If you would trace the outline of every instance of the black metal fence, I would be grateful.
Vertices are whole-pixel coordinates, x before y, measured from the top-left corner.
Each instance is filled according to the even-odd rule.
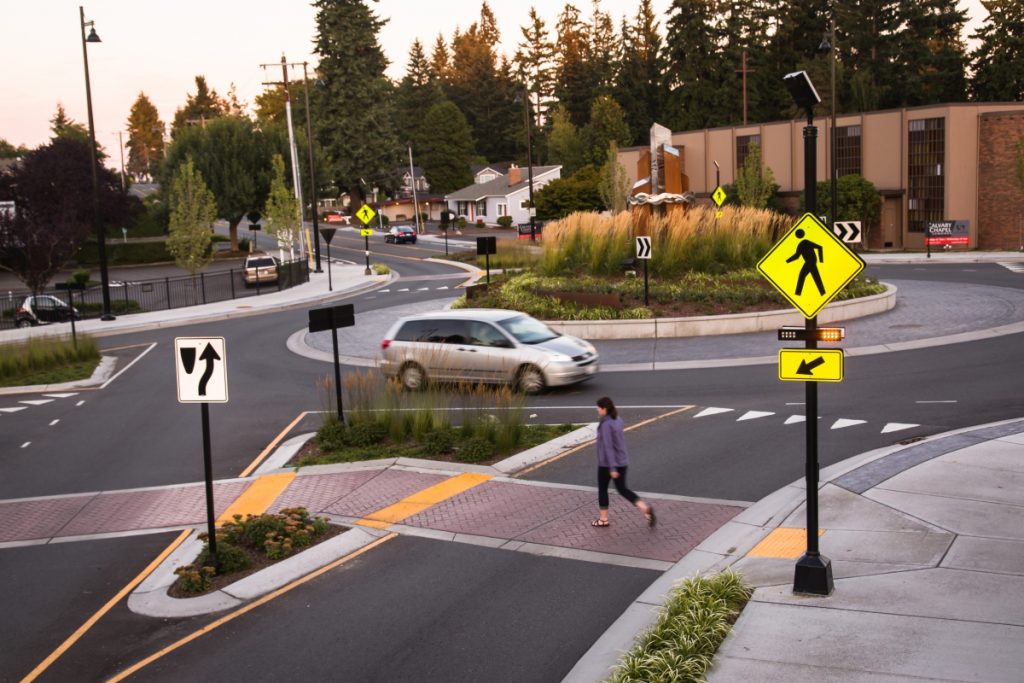
[[[111,281],[109,285],[112,313],[116,315],[173,309],[227,300],[246,298],[283,290],[309,281],[309,269],[306,260],[299,259],[279,264],[277,281],[273,282],[259,282],[248,285],[245,281],[243,267],[208,273],[134,281]],[[97,285],[83,290],[64,290],[48,289],[41,293],[55,296],[65,302],[71,299],[83,318],[95,318],[102,314],[102,288]],[[0,292],[0,329],[15,327],[15,310],[31,292],[23,290]]]

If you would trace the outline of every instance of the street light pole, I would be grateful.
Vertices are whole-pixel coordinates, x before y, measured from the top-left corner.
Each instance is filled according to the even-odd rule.
[[[318,204],[315,171],[310,106],[308,87],[307,62],[302,62],[304,81],[304,89],[308,144],[311,190],[312,214],[315,265],[315,272],[322,273],[321,263],[320,238],[318,226]]]
[[[415,222],[417,233],[422,233],[423,231],[420,220],[420,216],[418,208],[418,203],[416,187],[416,180],[414,170],[411,141],[407,143],[409,159],[409,165],[412,191],[414,202]]]
[[[528,184],[529,201],[530,235],[531,242],[536,242],[535,214],[533,190],[532,146],[532,128],[529,109],[529,94],[524,84],[523,91],[524,115],[527,137]]]
[[[105,230],[100,220],[99,213],[99,185],[97,165],[98,165],[94,121],[91,99],[91,88],[86,44],[90,42],[95,43],[101,42],[95,30],[93,21],[86,22],[84,18],[84,7],[80,6],[80,17],[87,104],[88,121],[90,140],[90,150],[93,203],[93,226],[97,237],[97,241],[101,280],[102,300],[102,309],[101,320],[106,321],[114,320],[111,310],[105,239]],[[88,25],[90,31],[87,38],[85,30]]]
[[[831,224],[829,228],[834,231],[835,222],[837,218],[837,165],[836,161],[837,149],[836,116],[837,109],[836,104],[836,55],[835,20],[834,7],[830,6],[830,33],[824,36],[818,48],[818,52],[828,52],[830,59],[831,115],[830,140],[830,162],[829,167],[830,179],[831,207],[830,220]]]

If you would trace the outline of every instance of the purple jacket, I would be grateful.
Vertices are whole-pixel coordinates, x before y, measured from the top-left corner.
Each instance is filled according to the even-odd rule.
[[[628,467],[629,459],[624,440],[624,428],[622,418],[605,416],[600,419],[597,431],[596,443],[598,466],[603,467]]]

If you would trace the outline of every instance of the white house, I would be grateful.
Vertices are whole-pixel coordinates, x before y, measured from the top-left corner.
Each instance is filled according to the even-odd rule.
[[[489,224],[496,224],[500,216],[511,216],[513,224],[529,223],[529,176],[528,169],[514,166],[509,168],[507,174],[498,176],[488,182],[476,183],[446,195],[445,200],[450,211],[472,223],[480,220]],[[533,189],[534,193],[551,181],[560,178],[561,165],[533,167]]]

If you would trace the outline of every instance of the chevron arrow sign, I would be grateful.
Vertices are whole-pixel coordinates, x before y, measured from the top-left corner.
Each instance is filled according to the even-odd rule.
[[[636,236],[636,259],[647,260],[651,259],[651,238],[648,236]]]
[[[844,243],[861,243],[861,221],[835,221],[833,231]]]

